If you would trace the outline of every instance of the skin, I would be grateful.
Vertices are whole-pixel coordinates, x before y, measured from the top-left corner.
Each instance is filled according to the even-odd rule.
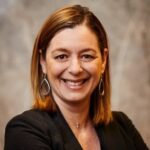
[[[50,84],[52,92],[54,99],[72,130],[75,135],[82,146],[87,150],[86,146],[89,140],[91,144],[91,136],[93,137],[93,145],[91,145],[92,149],[99,141],[93,126],[89,118],[89,111],[90,97],[92,93],[98,84],[102,73],[104,72],[106,63],[107,53],[107,49],[104,49],[104,55],[102,60],[102,58],[98,44],[98,41],[96,36],[84,23],[73,28],[67,28],[57,33],[50,42],[46,54],[46,59],[44,60],[41,55],[40,62],[42,67],[43,73],[47,74]],[[75,122],[79,122],[81,125],[80,129],[77,130],[75,127]]]

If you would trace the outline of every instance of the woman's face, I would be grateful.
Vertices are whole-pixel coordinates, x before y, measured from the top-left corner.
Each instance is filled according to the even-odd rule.
[[[98,43],[98,41],[96,36],[87,26],[83,24],[72,28],[67,28],[57,33],[53,38],[49,44],[47,51],[45,60],[41,57],[40,63],[42,64],[43,73],[47,74],[50,84],[53,96],[56,102],[60,101],[69,102],[77,102],[81,101],[90,100],[90,97],[94,89],[95,89],[99,82],[101,74],[104,72],[106,61],[107,53],[107,49],[105,49],[103,62]]]

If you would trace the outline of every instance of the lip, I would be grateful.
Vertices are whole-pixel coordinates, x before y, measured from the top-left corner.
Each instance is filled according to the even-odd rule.
[[[80,79],[76,80],[68,79],[62,79],[62,80],[66,87],[70,89],[75,89],[73,90],[77,89],[75,90],[80,89],[84,86],[84,85],[88,79],[87,78],[85,79]]]

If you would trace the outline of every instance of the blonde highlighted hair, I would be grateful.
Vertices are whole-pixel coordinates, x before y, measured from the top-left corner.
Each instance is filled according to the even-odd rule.
[[[106,33],[101,23],[98,19],[87,7],[83,7],[79,5],[74,5],[72,6],[66,7],[57,11],[50,16],[46,21],[42,27],[36,38],[34,45],[32,57],[31,68],[31,82],[33,91],[34,99],[34,108],[49,111],[56,111],[57,108],[55,103],[51,95],[46,96],[42,97],[40,93],[40,89],[42,77],[42,69],[40,63],[40,55],[39,51],[42,50],[42,55],[45,60],[46,51],[49,44],[52,39],[55,35],[57,33],[61,30],[65,29],[66,28],[74,28],[74,27],[83,23],[96,35],[99,45],[102,57],[104,53],[104,49],[107,48],[108,50],[108,43]],[[90,111],[90,116],[94,124],[96,125],[100,123],[104,124],[108,124],[112,119],[112,115],[110,101],[110,82],[109,61],[109,56],[108,54],[104,75],[103,73],[104,88],[105,94],[102,96],[100,96],[98,87],[94,90],[91,96]]]

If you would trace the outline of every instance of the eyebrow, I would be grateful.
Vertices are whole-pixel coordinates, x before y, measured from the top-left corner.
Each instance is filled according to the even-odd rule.
[[[57,49],[53,49],[52,52],[53,53],[58,51],[63,52],[67,52],[69,51],[65,48],[55,48]]]
[[[96,53],[96,50],[92,48],[85,48],[87,49],[83,49],[82,52],[86,52],[91,51],[95,53]]]
[[[56,51],[62,52],[66,52],[71,51],[69,49],[65,48],[55,48],[57,49],[53,49],[52,52],[53,53],[58,52]],[[80,53],[81,51],[81,53],[91,51],[95,53],[96,53],[96,50],[92,48],[84,48],[86,49],[81,49]]]

